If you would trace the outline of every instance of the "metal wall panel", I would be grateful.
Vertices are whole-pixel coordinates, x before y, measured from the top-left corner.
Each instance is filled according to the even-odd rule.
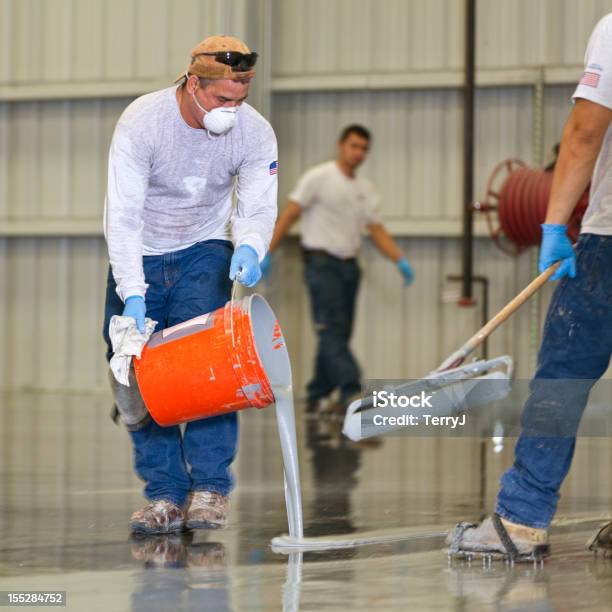
[[[61,219],[100,220],[102,212],[108,150],[111,136],[117,119],[131,99],[119,99],[110,100],[26,102],[2,105],[0,113],[0,147],[7,153],[0,156],[0,173],[4,178],[0,195],[0,217],[9,220],[29,220]]]
[[[106,248],[100,235],[109,142],[116,120],[131,98],[16,102],[0,104],[0,222],[35,226],[43,234],[46,221],[62,232],[62,228],[92,228],[95,237],[16,237],[0,240],[0,386],[98,390],[106,388],[106,369],[101,332],[107,262]],[[148,0],[48,0],[0,0],[0,83],[27,87],[33,83],[63,83],[149,80],[174,76],[186,63],[191,45],[210,33],[229,32],[245,37],[256,7],[245,0]]]
[[[555,143],[560,141],[563,128],[571,111],[572,105],[571,100],[575,87],[571,86],[567,87],[549,87],[545,89],[544,109],[543,120],[544,142],[546,153]]]
[[[452,91],[351,94],[306,94],[278,96],[273,115],[281,146],[281,202],[301,172],[313,164],[333,156],[335,133],[347,121],[363,121],[373,129],[375,142],[366,171],[383,195],[383,215],[387,219],[459,218],[461,207],[460,137],[461,131],[460,98]],[[100,337],[106,258],[102,239],[12,239],[2,241],[0,318],[5,358],[0,369],[0,381],[6,385],[44,387],[97,388],[105,385],[103,351]],[[49,102],[3,106],[5,150],[0,169],[8,179],[4,189],[10,195],[0,205],[10,219],[81,218],[100,220],[104,187],[107,146],[115,119],[129,100],[99,102]],[[364,282],[354,343],[368,377],[421,376],[464,339],[466,330],[475,329],[480,321],[478,310],[462,310],[442,301],[444,293],[457,288],[445,282],[446,275],[459,273],[459,242],[455,239],[402,239],[402,244],[417,269],[418,284],[405,291],[393,266],[368,246],[364,254]],[[530,89],[486,90],[478,93],[477,193],[481,193],[492,167],[505,156],[531,157],[531,93]],[[264,288],[271,297],[288,336],[298,386],[302,386],[310,374],[314,345],[308,302],[301,277],[301,260],[294,240],[285,247],[286,261],[276,258],[276,272]],[[491,277],[491,310],[502,305],[528,280],[531,270],[529,254],[516,261],[499,254],[487,240],[478,240],[476,248],[477,272]],[[519,372],[527,376],[532,331],[528,310],[522,312],[491,339],[491,352],[509,352],[517,357]],[[546,90],[545,135],[546,149],[557,140],[569,108],[570,87]]]
[[[547,0],[545,29],[543,33],[546,39],[547,55],[546,61],[551,64],[569,65],[574,64],[582,65],[587,42],[594,26],[598,20],[608,13],[612,12],[612,0]]]
[[[454,0],[335,0],[330,2],[325,0],[273,0],[274,16],[273,32],[275,49],[273,71],[276,76],[365,73],[385,73],[457,69],[463,65],[463,3]],[[612,9],[612,0],[488,0],[478,3],[477,61],[479,66],[490,68],[526,67],[545,65],[557,66],[582,64],[586,41],[596,22]]]
[[[0,386],[15,387],[34,387],[46,389],[69,389],[98,390],[106,387],[104,349],[101,337],[107,259],[104,241],[99,238],[64,238],[58,239],[20,238],[0,240],[0,259],[0,344],[3,348],[0,363]]]
[[[366,378],[419,378],[438,365],[441,360],[462,344],[482,323],[480,289],[475,287],[478,304],[475,308],[459,308],[451,297],[458,295],[458,284],[449,282],[447,276],[460,274],[460,242],[456,239],[411,239],[399,239],[400,245],[413,265],[417,276],[415,284],[409,288],[404,288],[399,272],[367,242],[361,258],[363,274],[353,344]],[[296,382],[301,394],[304,385],[312,374],[315,342],[309,302],[302,278],[302,268],[296,241],[289,241],[274,258],[272,276],[258,290],[264,292],[273,304],[287,337]],[[490,315],[496,312],[529,281],[531,265],[529,254],[513,259],[499,252],[488,239],[476,240],[475,274],[488,276],[490,283]],[[530,376],[531,322],[529,307],[524,307],[490,339],[489,355],[509,354],[515,357],[518,377]],[[552,287],[546,287],[542,297],[542,310],[547,305]]]
[[[461,213],[461,98],[456,90],[421,91],[281,94],[274,97],[273,120],[281,146],[281,205],[297,177],[310,166],[333,156],[335,136],[342,125],[357,120],[373,128],[374,146],[364,170],[381,192],[385,220],[458,220]],[[100,238],[13,238],[0,240],[0,385],[92,389],[105,387],[105,365],[100,335],[106,268],[105,245]],[[0,221],[100,221],[105,184],[107,147],[114,124],[129,99],[0,103]],[[246,2],[155,1],[150,16],[142,2],[103,3],[92,0],[54,2],[51,22],[34,15],[31,27],[53,60],[47,60],[52,79],[89,79],[150,78],[149,53],[162,75],[185,55],[184,40],[198,40],[203,23],[213,31],[236,24],[232,32],[248,26]],[[481,322],[478,309],[461,310],[444,298],[455,287],[444,279],[460,271],[458,239],[403,238],[399,241],[415,265],[419,281],[407,291],[394,267],[367,245],[363,257],[364,279],[354,343],[367,377],[421,376],[464,339]],[[310,3],[285,0],[274,4],[276,64],[280,73],[327,71],[330,56],[344,72],[353,70],[349,44],[355,31],[363,39],[377,27],[399,33],[360,41],[360,63],[370,57],[373,70],[408,70],[418,50],[423,66],[456,68],[461,55],[459,3],[449,0],[371,3],[362,0]],[[481,89],[477,96],[476,194],[481,194],[492,167],[504,157],[532,158],[533,96],[530,88]],[[283,248],[284,257],[275,257],[275,272],[262,288],[270,297],[287,334],[298,387],[302,388],[311,371],[314,341],[297,242],[292,238]],[[40,0],[0,0],[0,27],[14,38],[0,41],[10,58],[0,53],[0,80],[28,82],[31,50],[24,42],[27,10],[42,9]],[[498,253],[484,238],[476,243],[476,272],[491,277],[491,311],[500,306],[526,284],[533,270],[530,254],[514,260]],[[525,309],[491,338],[491,353],[511,352],[517,359],[519,375],[528,375],[534,340],[531,312]],[[558,140],[570,106],[571,87],[554,87],[545,91],[544,150]],[[594,20],[612,4],[592,1],[577,18],[576,2],[556,2],[559,31],[577,22],[587,34]],[[501,9],[481,8],[480,20],[503,18],[521,28],[532,3],[507,1]],[[123,52],[126,22],[142,33],[129,60]],[[551,18],[551,1],[542,0],[529,32]],[[313,54],[295,28],[323,38]],[[521,45],[494,61],[508,63],[525,51]],[[415,36],[400,36],[405,22],[413,24]],[[422,25],[439,20],[437,38]],[[170,35],[157,36],[160,45],[148,46],[152,36],[167,28]],[[541,320],[550,291],[547,287],[537,316]],[[48,23],[57,25],[63,37],[52,38]],[[333,36],[343,51],[339,56],[326,38]],[[90,21],[105,26],[85,28]],[[576,34],[576,48],[585,44]],[[387,50],[379,55],[376,44]],[[533,61],[523,54],[520,62]]]
[[[106,0],[1,0],[0,5],[0,84],[14,84],[142,79],[170,76],[183,66],[187,57],[184,41],[195,41],[210,33],[229,31],[245,36],[249,26],[247,0]],[[455,69],[462,66],[463,23],[462,4],[454,0],[334,0],[273,0],[274,72],[275,76],[335,73],[396,72]],[[581,64],[588,36],[597,20],[612,10],[612,0],[489,0],[479,3],[477,62],[484,67],[498,67]],[[265,0],[250,0],[256,2],[263,7]]]
[[[0,342],[4,348],[0,362],[0,386],[99,390],[105,386],[104,346],[101,340],[101,331],[107,261],[104,242],[99,238],[61,239],[22,239],[0,240]],[[446,275],[460,273],[460,242],[455,239],[401,239],[400,243],[417,271],[417,283],[407,290],[403,287],[399,273],[370,246],[366,246],[362,259],[363,277],[354,341],[354,346],[367,378],[420,377],[465,340],[468,331],[477,329],[482,319],[479,309],[462,309],[444,301],[445,293],[456,291],[457,285],[446,282]],[[309,306],[302,278],[302,266],[296,242],[292,240],[282,247],[281,256],[276,257],[272,277],[257,289],[269,297],[284,329],[291,353],[296,385],[301,390],[311,373],[314,342]],[[514,295],[529,277],[529,256],[514,260],[499,253],[487,239],[476,243],[476,272],[491,278],[491,313]],[[491,354],[506,352],[518,356],[519,375],[524,375],[529,347],[529,311],[525,308],[491,340]]]
[[[0,362],[0,385],[13,387],[66,388],[97,390],[105,387],[105,366],[100,332],[105,288],[106,252],[101,239],[15,239],[0,241],[1,264],[0,269],[0,342],[4,348]],[[460,273],[460,242],[454,239],[403,239],[399,242],[417,270],[417,283],[409,289],[403,288],[399,273],[368,244],[361,259],[364,273],[353,345],[367,378],[419,377],[432,368],[481,324],[480,308],[462,309],[445,300],[445,294],[457,293],[457,285],[446,281],[447,275]],[[285,331],[291,355],[296,385],[300,393],[312,370],[314,341],[308,301],[302,279],[302,267],[295,240],[282,247],[271,278],[258,289],[269,297]],[[476,245],[476,273],[488,276],[491,282],[490,305],[491,313],[497,310],[523,287],[530,279],[531,267],[528,253],[515,260],[498,252],[488,240],[477,240]],[[490,342],[490,355],[509,353],[517,360],[517,376],[529,377],[532,331],[529,307],[525,307],[495,333]],[[541,302],[544,311],[552,288],[547,286]]]
[[[191,46],[209,34],[229,32],[244,36],[248,25],[246,16],[247,0],[100,0],[0,0],[0,84],[19,84],[92,81],[145,80],[173,75],[186,65]]]
[[[273,15],[274,57],[273,72],[275,76],[338,73],[388,72],[458,67],[461,61],[461,36],[456,33],[461,22],[461,4],[452,0],[387,0],[380,2],[373,0],[312,0],[308,2],[297,0],[273,0]]]
[[[382,210],[385,220],[435,218],[458,219],[461,213],[461,100],[454,91],[429,91],[425,92],[325,93],[275,95],[274,120],[279,135],[282,170],[280,177],[281,205],[300,174],[307,168],[332,156],[335,136],[347,122],[360,121],[372,128],[375,143],[363,172],[371,178],[382,195]],[[417,285],[405,291],[396,270],[369,246],[365,249],[362,263],[364,274],[354,345],[368,378],[422,376],[465,339],[467,330],[476,330],[482,319],[478,309],[459,309],[443,297],[457,288],[446,281],[446,276],[460,273],[460,244],[456,239],[411,239],[400,241],[417,271]],[[488,177],[496,164],[507,157],[519,157],[530,163],[533,156],[533,92],[529,87],[479,90],[477,97],[476,194],[483,194]],[[315,341],[309,320],[309,304],[302,285],[298,247],[294,242],[283,248],[282,257],[276,257],[277,272],[266,284],[286,330],[298,381],[305,382],[311,373]],[[475,246],[475,272],[490,278],[490,313],[500,308],[528,283],[534,271],[530,252],[514,259],[500,253],[488,239],[479,239]],[[516,358],[518,376],[529,377],[539,339],[533,316],[541,324],[553,287],[544,289],[537,304],[523,308],[490,339],[490,355],[509,353]],[[570,109],[571,87],[550,87],[544,91],[543,127],[543,150],[547,153],[558,139]]]
[[[462,100],[457,92],[445,90],[428,91],[284,94],[275,96],[273,120],[278,132],[282,165],[280,180],[281,204],[304,169],[334,156],[335,138],[342,127],[353,122],[363,123],[371,129],[374,137],[371,156],[363,169],[364,174],[373,180],[382,197],[382,209],[385,219],[457,219],[461,217],[462,151]],[[519,157],[530,163],[532,156],[532,91],[528,88],[483,89],[477,93],[476,163],[476,195],[483,193],[486,182],[495,164],[507,157]]]
[[[482,325],[482,301],[479,287],[475,286],[476,308],[461,308],[445,296],[459,293],[457,283],[448,282],[447,276],[460,274],[460,241],[455,239],[412,239],[400,239],[400,245],[414,266],[417,276],[415,285],[404,289],[399,272],[367,243],[361,258],[363,274],[354,335],[352,344],[366,378],[420,378],[435,367]],[[273,275],[258,290],[266,295],[274,307],[287,338],[298,396],[302,395],[313,370],[315,346],[315,338],[310,315],[310,306],[302,278],[302,265],[299,258],[297,245],[294,241],[282,247],[274,262]],[[487,276],[490,283],[489,306],[491,316],[517,294],[534,276],[529,252],[515,259],[499,252],[489,240],[479,239],[475,245],[475,274]],[[508,354],[514,358],[517,378],[528,379],[533,373],[533,351],[539,346],[541,325],[534,329],[531,305],[527,303],[490,337],[489,356]],[[552,282],[540,291],[537,318],[542,321],[555,286]],[[605,378],[612,378],[610,370]]]

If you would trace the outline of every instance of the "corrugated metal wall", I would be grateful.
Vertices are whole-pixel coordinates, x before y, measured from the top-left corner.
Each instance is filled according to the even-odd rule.
[[[107,148],[116,117],[135,94],[167,84],[184,65],[192,45],[209,33],[223,31],[245,36],[259,51],[268,49],[272,71],[260,68],[258,106],[265,108],[269,99],[281,149],[281,192],[282,198],[302,171],[333,154],[335,134],[346,121],[366,122],[374,131],[374,150],[364,172],[374,180],[383,197],[383,214],[416,267],[418,282],[404,291],[397,272],[368,246],[363,253],[364,283],[355,338],[356,349],[368,377],[418,376],[427,371],[479,323],[479,310],[460,310],[442,299],[453,288],[444,277],[459,272],[459,225],[461,201],[461,102],[459,90],[463,37],[461,3],[454,0],[308,0],[180,0],[107,0],[0,0],[0,336],[0,386],[93,389],[105,387],[103,349],[100,336],[106,255],[100,232]],[[579,0],[489,0],[480,3],[478,61],[500,84],[478,91],[476,190],[481,193],[490,169],[502,158],[515,155],[531,161],[533,148],[533,89],[528,83],[538,71],[520,72],[546,65],[544,140],[547,149],[557,140],[569,108],[569,99],[589,32],[597,19],[612,8],[612,1]],[[262,289],[269,295],[288,336],[298,385],[302,385],[310,371],[313,341],[297,246],[293,238],[275,260],[275,273]],[[491,309],[509,299],[530,278],[530,255],[513,260],[499,254],[485,238],[476,243],[477,272],[491,276]],[[531,344],[529,310],[525,310],[492,338],[491,353],[510,352],[517,358],[519,375],[528,375]],[[346,81],[336,89],[334,81],[346,75],[366,78],[363,88]]]
[[[106,388],[106,371],[101,335],[107,257],[101,227],[108,147],[116,119],[133,97],[132,91],[147,91],[170,84],[174,76],[186,65],[192,45],[213,32],[232,32],[248,38],[250,8],[245,0],[155,0],[144,2],[140,0],[3,0],[0,4],[0,278],[0,387],[97,390]]]
[[[0,6],[2,33],[0,40],[0,82],[13,85],[39,83],[78,82],[104,82],[130,79],[151,80],[173,74],[185,65],[190,47],[209,34],[230,31],[243,36],[246,32],[246,0],[90,0],[3,0]]]
[[[313,74],[396,72],[454,69],[463,66],[463,4],[455,0],[323,0],[273,0],[276,49],[273,71],[276,76],[289,76]],[[612,9],[611,0],[485,0],[478,3],[477,21],[478,25],[477,55],[479,66],[500,68],[551,65],[559,66],[582,64],[586,41],[596,21]]]

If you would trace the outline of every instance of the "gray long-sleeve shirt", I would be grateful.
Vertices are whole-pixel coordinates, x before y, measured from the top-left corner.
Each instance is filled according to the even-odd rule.
[[[176,86],[141,96],[128,106],[117,123],[110,146],[107,191],[105,200],[104,227],[111,265],[119,296],[124,300],[131,295],[146,295],[142,255],[157,255],[180,250],[206,239],[229,239],[237,247],[243,244],[252,246],[262,260],[270,243],[277,212],[277,146],[275,134],[268,121],[246,102],[239,107],[235,126],[223,136],[209,135],[206,131],[188,126],[181,116],[176,98]],[[234,183],[236,187],[236,206],[232,204]]]

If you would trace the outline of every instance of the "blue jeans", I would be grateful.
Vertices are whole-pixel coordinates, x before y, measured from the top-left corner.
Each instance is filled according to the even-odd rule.
[[[530,393],[522,417],[522,433],[515,447],[515,463],[502,477],[496,512],[510,521],[538,528],[547,528],[555,514],[561,485],[569,470],[574,453],[577,430],[592,387],[607,369],[612,351],[612,236],[582,234],[577,245],[577,275],[575,279],[564,278],[557,287],[548,310],[536,374],[530,384]]]
[[[162,427],[151,420],[143,429],[130,432],[133,441],[135,470],[145,484],[145,495],[149,500],[166,499],[182,506],[191,490],[206,490],[228,495],[233,483],[230,467],[236,452],[238,429],[237,413],[232,413],[187,423],[183,437],[178,426]],[[228,275],[233,248],[231,242],[220,240],[208,240],[179,251],[157,256],[143,256],[145,279],[149,286],[146,293],[147,316],[158,322],[157,330],[172,326],[221,307],[230,299],[232,283]],[[116,285],[109,268],[105,308],[104,337],[108,347],[107,358],[112,357],[112,347],[108,334],[110,318],[123,312],[124,304],[115,292]]]
[[[306,281],[310,294],[312,313],[318,338],[318,343],[314,375],[307,387],[308,400],[312,402],[327,396],[336,388],[340,389],[340,399],[342,403],[361,391],[360,372],[359,367],[350,349],[350,341],[354,319],[356,299],[359,286],[360,272],[356,259],[343,260],[320,251],[305,251],[304,256]]]

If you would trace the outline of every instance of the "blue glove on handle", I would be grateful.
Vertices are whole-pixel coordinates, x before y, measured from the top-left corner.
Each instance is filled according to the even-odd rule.
[[[539,259],[539,271],[542,273],[557,261],[561,260],[562,262],[557,271],[552,275],[551,280],[558,280],[567,275],[571,278],[575,278],[576,274],[576,259],[575,252],[569,239],[566,233],[566,226],[561,224],[541,224],[543,234]]]
[[[402,258],[397,262],[397,266],[404,278],[404,285],[407,286],[411,285],[413,283],[415,274],[412,267],[406,258]]]
[[[242,245],[237,248],[232,257],[230,267],[230,272],[229,276],[231,280],[237,279],[240,283],[248,287],[253,287],[261,278],[262,274],[257,253],[253,247],[246,245]]]
[[[260,264],[262,275],[265,279],[269,276],[271,269],[271,254],[269,253],[268,252]]]
[[[140,296],[131,296],[125,299],[125,306],[122,314],[127,317],[131,317],[135,319],[137,327],[140,333],[145,333],[145,319],[146,309],[145,300]]]

